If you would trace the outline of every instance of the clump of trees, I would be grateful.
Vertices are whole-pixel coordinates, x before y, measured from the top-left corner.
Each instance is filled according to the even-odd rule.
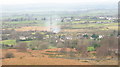
[[[80,40],[79,40],[76,46],[77,51],[80,53],[81,53],[81,57],[87,57],[88,56],[87,47],[89,46],[90,42],[88,39],[82,39]]]
[[[100,43],[101,44],[99,48],[96,49],[96,56],[99,57],[113,56],[115,56],[115,52],[116,50],[114,49],[118,49],[118,39],[114,36],[111,36],[107,37],[103,37],[105,38],[101,40]]]
[[[36,40],[37,41],[32,41],[30,45],[29,46],[30,49],[34,50],[38,50],[47,49],[49,45],[49,42],[44,41],[40,41]]]
[[[100,35],[94,34],[90,37],[94,38],[95,41],[99,36]]]
[[[60,42],[58,42],[56,46],[56,47],[60,48],[64,48],[64,43]]]
[[[37,40],[42,40],[44,36],[44,35],[37,32],[37,33],[34,34],[34,36],[35,36]]]
[[[23,42],[19,43],[17,43],[19,44],[14,47],[16,47],[18,51],[22,52],[26,52],[27,50],[27,43]]]
[[[99,58],[102,58],[107,56],[111,54],[110,53],[108,50],[109,46],[108,48],[108,45],[102,45],[101,47],[97,48],[96,52],[96,56]]]

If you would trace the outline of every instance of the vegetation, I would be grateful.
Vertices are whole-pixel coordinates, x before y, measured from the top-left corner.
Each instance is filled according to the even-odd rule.
[[[18,50],[18,51],[22,52],[26,52],[27,50],[27,44],[25,43],[18,43],[20,44],[16,45],[16,47]]]
[[[117,49],[118,44],[117,39],[119,38],[118,31],[118,23],[116,23],[117,21],[116,16],[112,15],[108,15],[105,11],[105,15],[101,16],[104,12],[98,11],[93,14],[95,12],[90,12],[89,16],[83,13],[81,13],[85,15],[79,15],[79,10],[78,13],[74,14],[71,12],[73,14],[62,13],[61,13],[56,17],[57,16],[48,17],[48,15],[39,14],[39,12],[37,15],[33,14],[34,15],[28,15],[30,14],[23,16],[21,15],[16,17],[16,16],[5,17],[1,20],[3,20],[2,39],[2,41],[0,41],[1,42],[4,49],[10,49],[8,48],[16,49],[21,52],[25,52],[30,49],[33,50],[42,50],[40,51],[47,49],[57,49],[61,48],[61,50],[57,51],[46,51],[45,55],[49,55],[49,57],[67,57],[72,58],[70,57],[79,58],[89,58],[94,57],[101,58],[105,58],[109,56],[116,57],[117,55]],[[15,57],[11,55],[13,54],[8,54],[7,58]],[[101,13],[100,15],[96,15],[96,13]]]
[[[14,58],[15,57],[13,53],[9,52],[5,54],[5,58]]]
[[[95,48],[93,47],[87,47],[87,51],[95,51]]]
[[[1,41],[2,44],[11,45],[16,45],[16,40],[5,40]]]

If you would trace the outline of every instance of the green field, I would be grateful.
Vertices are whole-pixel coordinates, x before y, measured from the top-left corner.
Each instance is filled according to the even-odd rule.
[[[0,43],[8,45],[16,45],[16,40],[2,40],[4,41],[0,41]]]
[[[4,41],[0,41],[0,43],[7,45],[17,45],[17,44],[16,40],[2,40]],[[28,45],[33,41],[19,41],[22,42],[29,44]]]
[[[93,28],[96,27],[94,28],[99,27],[109,27],[113,26],[117,27],[118,25],[118,23],[108,23],[104,24],[106,23],[96,24],[92,23],[90,24],[83,24],[71,25],[72,28],[80,28],[93,27]]]

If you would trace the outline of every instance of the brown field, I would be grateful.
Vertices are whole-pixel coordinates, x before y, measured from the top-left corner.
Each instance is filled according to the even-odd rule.
[[[33,26],[29,27],[23,27],[15,29],[17,31],[36,31],[34,30],[39,31],[49,31],[50,29],[50,27],[42,27],[36,26]]]
[[[108,60],[99,62],[94,61],[80,60],[67,59],[59,58],[49,58],[48,55],[41,54],[44,53],[48,53],[45,51],[58,51],[62,49],[60,48],[56,49],[55,47],[55,49],[51,49],[41,50],[29,50],[26,52],[19,52],[15,49],[3,49],[2,51],[3,55],[1,56],[5,57],[4,56],[7,52],[11,52],[16,56],[13,58],[5,58],[2,60],[2,64],[5,65],[91,65],[100,64],[115,65],[118,63],[115,61]],[[67,48],[66,51],[68,51],[71,49]],[[74,48],[73,51],[75,51]]]
[[[44,27],[38,26],[29,26],[25,27],[17,28],[14,30],[19,31],[50,31],[50,28],[55,28],[60,26],[50,26],[52,27],[48,26],[46,27],[45,25]]]
[[[17,31],[50,31],[50,28],[61,27],[59,26],[46,27],[34,26],[30,26],[26,27],[23,27],[14,29]],[[82,29],[63,29],[59,31],[62,32],[79,32],[77,31],[83,32],[87,32],[85,31],[90,32],[94,30]]]
[[[7,52],[11,52],[14,53],[15,57],[16,58],[7,58],[6,60],[6,58],[2,60],[2,64],[5,65],[91,65],[88,63],[80,62],[77,60],[64,59],[58,58],[48,58],[48,56],[46,55],[41,54],[42,52],[43,54],[46,50],[41,51],[43,50],[28,50],[28,52],[19,52],[15,49],[9,49],[5,50],[4,48],[3,53],[3,57]],[[53,49],[51,50],[55,50],[57,49]],[[47,50],[48,51],[48,48]]]

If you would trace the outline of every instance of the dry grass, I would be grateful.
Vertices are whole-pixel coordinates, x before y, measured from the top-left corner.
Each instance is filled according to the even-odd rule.
[[[64,59],[62,58],[49,58],[48,55],[41,54],[44,53],[48,53],[45,51],[51,51],[49,50],[53,51],[60,50],[58,49],[53,49],[39,50],[28,50],[28,52],[19,52],[15,49],[6,49],[8,50],[4,49],[3,50],[3,55],[4,57],[7,52],[11,52],[14,53],[15,58],[6,58],[2,60],[3,65],[84,65],[99,64],[95,61],[82,62],[81,60]],[[117,63],[114,61],[108,60],[110,61],[98,62],[101,64],[108,64],[112,63],[113,65]]]

